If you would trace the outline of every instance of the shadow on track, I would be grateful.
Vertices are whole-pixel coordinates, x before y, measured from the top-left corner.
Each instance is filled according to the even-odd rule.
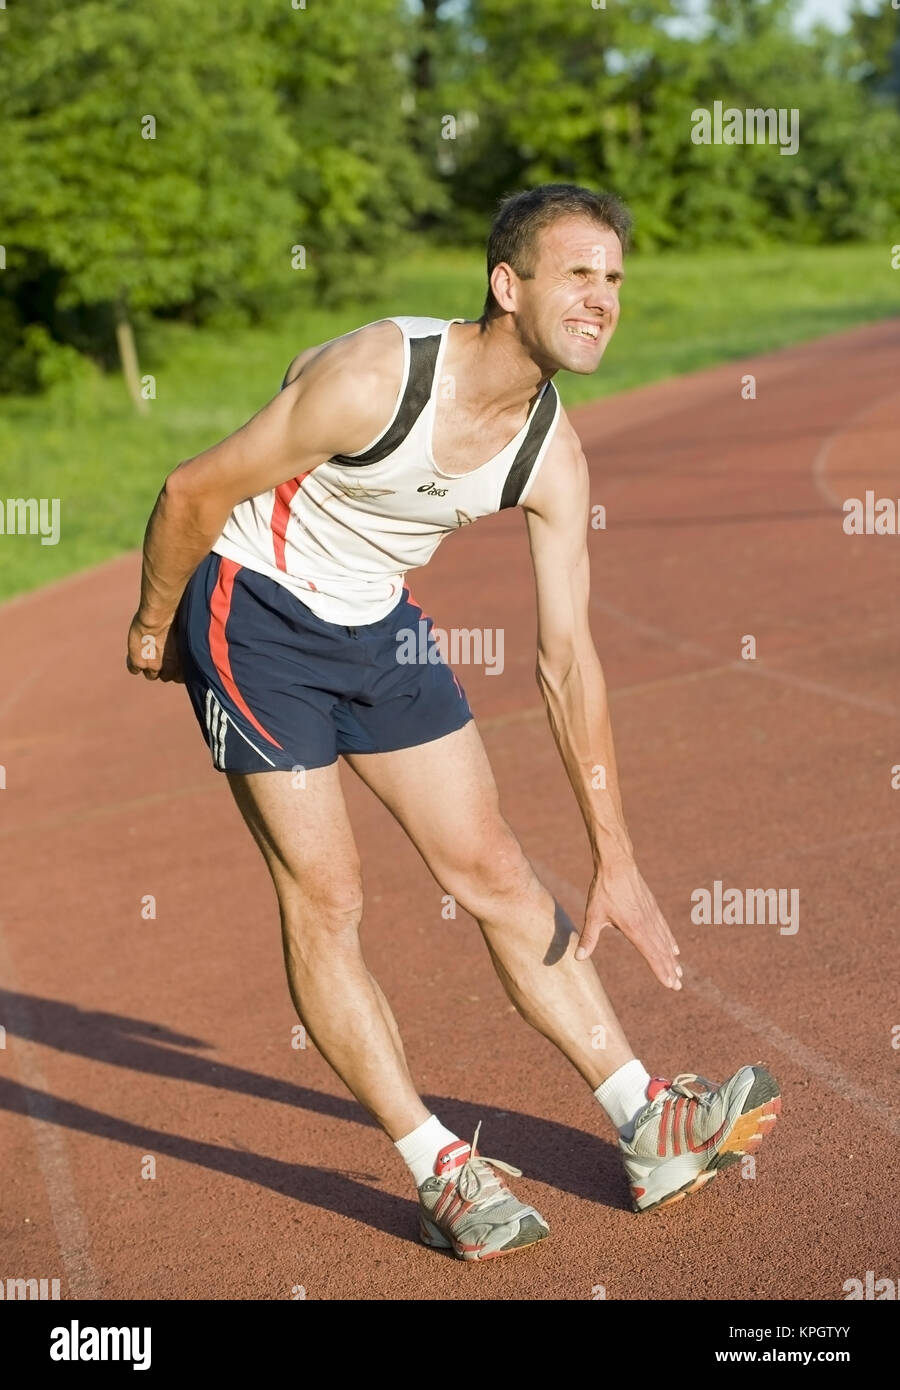
[[[249,1070],[213,1062],[183,1048],[209,1048],[208,1043],[149,1022],[0,990],[0,1016],[6,1019],[9,1032],[45,1046],[140,1073],[208,1086],[377,1129],[369,1114],[351,1097],[335,1096]],[[0,1082],[0,1108],[126,1145],[145,1153],[164,1155],[268,1188],[284,1196],[338,1213],[415,1244],[416,1204],[367,1185],[380,1183],[379,1173],[323,1169],[153,1129],[5,1079]],[[443,1095],[428,1094],[422,1100],[463,1137],[470,1138],[481,1120],[480,1151],[521,1167],[525,1177],[611,1208],[628,1208],[627,1184],[614,1143],[566,1124]],[[398,1163],[385,1136],[372,1164],[383,1172],[390,1162]],[[598,1111],[598,1129],[604,1122]]]

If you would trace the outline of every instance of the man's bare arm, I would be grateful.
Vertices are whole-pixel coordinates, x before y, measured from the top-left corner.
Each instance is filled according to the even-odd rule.
[[[337,453],[352,453],[364,448],[390,420],[402,374],[402,336],[396,326],[384,320],[331,343],[314,353],[281,391],[246,424],[218,444],[179,465],[167,478],[150,518],[145,535],[140,604],[129,633],[128,669],[151,678],[177,678],[174,648],[167,635],[187,581],[218,538],[235,504],[309,471]]]
[[[567,420],[563,417],[525,506],[536,586],[538,625],[537,677],[557,746],[586,825],[594,860],[595,872],[579,949],[580,959],[592,952],[603,926],[611,922],[640,950],[661,982],[680,988],[676,944],[653,897],[637,869],[621,801],[605,679],[590,630],[589,615],[590,574],[587,541],[589,486],[587,467],[578,439]]]
[[[303,370],[322,352],[340,339],[333,339],[317,345],[313,345],[299,353],[291,362],[284,376],[282,383],[282,389],[294,381]],[[351,335],[343,335],[344,339]],[[354,330],[358,332],[362,330]]]

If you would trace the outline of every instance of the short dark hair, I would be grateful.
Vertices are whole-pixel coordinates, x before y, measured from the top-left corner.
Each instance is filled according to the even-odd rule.
[[[494,316],[499,310],[489,283],[492,271],[500,263],[507,262],[521,279],[529,279],[535,275],[539,233],[554,221],[567,216],[583,216],[616,233],[624,251],[629,249],[632,218],[625,204],[611,192],[598,192],[573,184],[546,184],[508,196],[502,201],[492,224],[487,243],[487,264],[488,286],[481,322]]]

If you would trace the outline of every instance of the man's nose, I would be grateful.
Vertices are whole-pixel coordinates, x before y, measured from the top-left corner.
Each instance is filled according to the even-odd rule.
[[[585,298],[585,305],[591,312],[600,313],[606,316],[612,316],[617,302],[615,289],[604,280],[600,280],[592,284]]]

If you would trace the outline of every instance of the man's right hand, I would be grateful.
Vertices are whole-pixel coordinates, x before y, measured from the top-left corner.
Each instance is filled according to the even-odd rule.
[[[184,683],[175,631],[171,621],[163,625],[146,623],[138,612],[134,616],[129,630],[126,661],[128,671],[132,674],[143,674],[146,679]]]

